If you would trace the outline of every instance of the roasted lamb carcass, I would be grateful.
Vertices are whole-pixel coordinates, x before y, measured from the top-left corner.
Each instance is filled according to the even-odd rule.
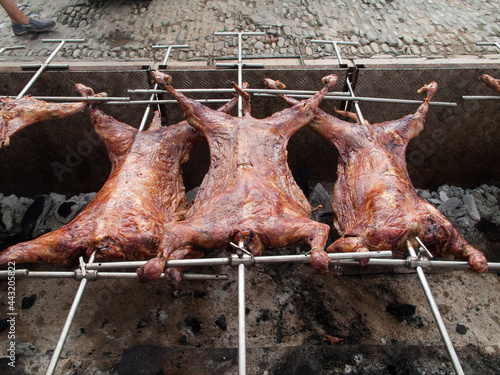
[[[89,109],[94,129],[105,144],[112,163],[112,169],[109,178],[93,200],[73,221],[55,231],[48,233],[33,240],[12,246],[0,254],[0,266],[10,261],[23,262],[37,262],[68,265],[73,263],[76,257],[86,254],[90,256],[95,250],[95,260],[145,260],[157,255],[163,228],[166,223],[180,219],[188,207],[180,167],[188,158],[188,154],[195,142],[201,141],[203,137],[199,132],[184,121],[178,124],[166,127],[161,126],[157,112],[148,130],[142,132],[107,115],[90,104]],[[92,90],[78,83],[77,89],[83,96],[92,95]],[[238,102],[236,97],[221,109],[228,111]],[[188,249],[182,253],[182,257],[193,256],[193,252]]]
[[[25,96],[18,99],[13,99],[6,97],[0,99],[0,147],[9,145],[11,136],[22,129],[37,122],[53,119],[63,118],[74,114],[84,109],[87,104],[83,102],[71,103],[51,103],[35,99],[29,96]]]
[[[204,134],[209,144],[211,161],[209,170],[199,189],[195,200],[184,221],[167,224],[159,255],[137,270],[140,281],[146,282],[156,279],[163,271],[167,260],[178,250],[187,247],[220,249],[228,246],[230,242],[241,243],[256,256],[261,255],[267,247],[281,247],[300,242],[307,242],[311,247],[311,264],[321,272],[325,274],[330,260],[324,250],[329,230],[327,225],[310,220],[311,208],[306,198],[294,180],[286,160],[286,146],[289,139],[296,131],[307,124],[328,88],[324,88],[313,97],[298,104],[264,119],[256,119],[250,116],[249,95],[233,83],[234,87],[243,99],[244,117],[235,117],[214,111],[175,91],[170,85],[170,77],[155,71],[153,75],[158,84],[172,93],[179,103],[187,122]],[[170,268],[166,272],[173,288],[180,282],[181,276],[178,269]],[[335,84],[336,76],[329,76],[324,79],[325,84],[331,87]]]
[[[496,92],[500,93],[500,79],[496,79],[492,77],[487,74],[483,74],[480,79],[483,85],[491,89],[496,91]]]
[[[417,247],[417,237],[436,255],[443,256],[450,254],[459,259],[467,259],[470,266],[477,272],[483,272],[487,270],[486,258],[482,253],[468,244],[452,225],[435,207],[421,199],[417,194],[410,180],[406,165],[405,155],[408,142],[422,131],[429,104],[437,89],[437,84],[433,82],[418,91],[426,94],[425,101],[414,114],[399,119],[378,124],[359,123],[356,115],[349,112],[337,111],[342,115],[352,118],[356,123],[343,121],[320,110],[316,110],[314,119],[308,125],[339,150],[339,160],[337,169],[338,177],[334,187],[333,209],[335,217],[334,225],[342,237],[327,248],[328,252],[365,252],[371,250],[392,250],[394,254],[400,256],[407,252],[407,240]],[[279,82],[268,80],[265,84],[271,88],[283,88]],[[296,100],[281,95],[291,106]]]

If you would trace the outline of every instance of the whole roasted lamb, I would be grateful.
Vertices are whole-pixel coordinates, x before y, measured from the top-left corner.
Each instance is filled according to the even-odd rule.
[[[425,100],[415,113],[396,120],[376,124],[360,123],[356,115],[350,112],[336,111],[340,114],[357,121],[353,123],[341,120],[318,109],[309,126],[336,147],[340,153],[337,169],[338,178],[334,186],[333,208],[334,212],[334,225],[342,237],[327,248],[328,252],[366,252],[370,250],[392,250],[395,255],[401,256],[407,252],[407,239],[414,246],[418,246],[417,236],[432,253],[441,256],[452,254],[455,258],[468,260],[469,265],[477,272],[487,271],[487,261],[482,253],[468,244],[452,225],[435,207],[421,199],[417,194],[407,171],[405,155],[408,142],[422,131],[431,100],[437,89],[437,83],[432,82],[417,91],[426,94]],[[284,88],[283,84],[278,81],[267,80],[266,85],[270,88]],[[281,95],[291,106],[298,102],[291,98]]]
[[[138,270],[139,281],[147,282],[158,278],[166,266],[166,260],[171,259],[174,254],[187,248],[207,248],[218,249],[226,247],[232,242],[240,243],[254,255],[261,255],[267,247],[280,247],[301,242],[307,242],[311,248],[311,264],[322,273],[327,273],[329,260],[324,250],[329,230],[329,226],[310,220],[311,208],[306,198],[294,180],[286,160],[286,145],[292,135],[311,120],[318,105],[323,97],[336,82],[337,76],[324,77],[325,87],[311,98],[264,119],[256,119],[250,116],[249,95],[233,83],[235,89],[243,99],[243,117],[233,117],[227,114],[214,111],[176,91],[170,84],[171,77],[153,70],[153,76],[158,84],[172,93],[177,100],[189,124],[200,131],[207,139],[210,149],[210,167],[199,189],[195,200],[184,221],[167,224],[158,257],[151,260]],[[165,271],[173,288],[180,282],[181,274],[177,268],[170,268]]]
[[[157,255],[159,243],[166,223],[181,219],[189,205],[186,199],[181,170],[181,164],[187,161],[192,146],[203,139],[202,135],[184,121],[172,126],[161,126],[160,116],[157,112],[148,130],[140,132],[135,128],[108,116],[91,104],[89,110],[94,129],[106,146],[112,165],[111,174],[91,203],[73,220],[65,226],[30,241],[14,245],[0,254],[0,266],[12,260],[17,263],[28,262],[38,262],[67,265],[72,264],[76,258],[85,254],[89,256],[95,251],[95,260],[145,260]],[[82,96],[92,96],[93,90],[78,83],[75,88]],[[236,103],[238,98],[234,99],[220,109],[228,112]],[[184,252],[183,257],[191,256],[189,252]]]

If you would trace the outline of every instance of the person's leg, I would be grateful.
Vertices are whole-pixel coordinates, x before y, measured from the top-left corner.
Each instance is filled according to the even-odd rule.
[[[16,35],[23,35],[31,33],[39,33],[48,31],[55,27],[56,22],[52,20],[38,20],[31,17],[26,16],[17,6],[13,0],[0,0],[0,4],[5,10],[12,22],[12,26],[13,30]]]
[[[14,1],[15,0],[0,0],[0,4],[5,10],[10,19],[11,19],[12,23],[27,24],[29,23],[29,17],[24,14],[17,6]]]

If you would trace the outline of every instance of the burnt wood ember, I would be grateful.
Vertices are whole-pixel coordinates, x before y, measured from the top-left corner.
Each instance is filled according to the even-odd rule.
[[[156,255],[164,226],[167,222],[181,219],[189,206],[186,200],[180,165],[188,160],[189,152],[194,144],[203,139],[202,135],[184,121],[178,124],[166,127],[161,126],[160,116],[157,112],[148,130],[142,132],[105,114],[90,103],[89,110],[94,129],[105,144],[112,164],[112,169],[109,178],[93,200],[73,221],[55,231],[48,233],[33,240],[12,246],[0,254],[0,266],[12,260],[17,263],[34,262],[69,265],[86,253],[88,257],[96,250],[95,260],[146,260]],[[93,95],[93,90],[77,83],[76,89],[83,96]],[[178,253],[179,257],[201,256],[196,252],[186,249]],[[228,111],[238,102],[236,97],[221,109]]]
[[[491,89],[496,91],[496,92],[500,93],[500,79],[496,79],[492,77],[487,74],[483,74],[480,79],[483,85]]]
[[[74,114],[84,109],[86,105],[86,102],[68,103],[51,103],[35,99],[29,96],[25,96],[18,99],[13,99],[6,97],[0,98],[0,147],[9,145],[11,136],[22,129],[35,123],[47,120],[64,118]]]
[[[165,267],[165,262],[181,249],[188,247],[220,249],[228,246],[230,242],[241,243],[256,256],[261,255],[267,247],[281,247],[306,241],[311,247],[311,264],[322,273],[327,273],[329,260],[324,250],[329,230],[329,226],[310,220],[311,208],[303,193],[294,181],[286,159],[286,146],[289,139],[294,133],[309,122],[322,98],[337,80],[336,76],[324,77],[325,87],[311,98],[264,119],[256,119],[250,116],[249,95],[233,83],[234,87],[243,100],[244,117],[235,117],[214,111],[179,93],[170,85],[171,77],[153,70],[152,75],[161,87],[170,91],[179,103],[188,123],[203,133],[209,144],[211,161],[209,170],[199,189],[195,200],[184,221],[167,224],[164,237],[161,243],[159,256],[138,269],[139,281],[148,282],[159,277]],[[170,268],[165,271],[170,285],[176,288],[182,277],[178,269]]]
[[[339,160],[337,170],[338,177],[334,187],[333,209],[334,213],[334,225],[342,237],[328,247],[327,252],[366,252],[370,250],[392,250],[395,255],[404,256],[407,252],[407,240],[417,247],[416,236],[426,245],[432,253],[442,257],[451,254],[456,258],[468,260],[469,265],[477,272],[487,271],[487,261],[482,253],[468,244],[447,219],[434,207],[418,196],[411,181],[407,170],[405,156],[408,142],[422,132],[429,103],[437,89],[437,83],[432,82],[417,91],[426,94],[424,102],[415,113],[399,119],[378,124],[360,123],[354,113],[341,111],[336,112],[357,122],[353,123],[341,120],[320,110],[316,110],[314,118],[308,126],[325,138],[339,150]],[[266,85],[271,88],[281,88],[285,86],[278,81],[266,80]],[[291,106],[298,101],[280,94]]]

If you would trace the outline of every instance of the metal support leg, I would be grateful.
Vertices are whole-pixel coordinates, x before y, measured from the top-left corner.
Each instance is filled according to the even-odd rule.
[[[238,79],[237,83],[240,88],[243,80],[242,77],[243,60],[242,53],[242,35],[265,35],[265,32],[218,32],[213,35],[229,36],[234,35],[238,37],[238,61],[237,65],[238,71]],[[238,117],[242,117],[242,99],[240,95],[238,98]]]
[[[418,276],[429,304],[433,315],[445,345],[454,367],[456,374],[460,375],[464,375],[464,373],[457,355],[449,336],[441,316],[437,305],[434,299],[428,283],[425,276],[424,272],[421,266],[417,266],[416,269]],[[411,257],[416,258],[416,254],[411,244],[408,241],[407,246]]]
[[[153,46],[151,47],[156,49],[163,48],[167,48],[167,51],[165,55],[163,60],[162,65],[166,65],[172,48],[187,48],[190,46],[188,45],[168,45],[162,46],[156,45],[158,46]],[[138,130],[140,131],[144,130],[144,129],[146,122],[151,110],[151,105],[148,105],[144,114],[140,125]],[[156,96],[156,94],[152,94],[150,98],[150,102],[154,100]],[[157,90],[159,86],[156,82],[153,89]]]
[[[355,110],[359,120],[360,125],[361,124],[365,124],[365,121],[360,109],[359,104],[357,100],[353,99],[354,100]],[[346,81],[348,88],[350,94],[352,98],[355,98],[355,95],[351,85],[351,83],[349,80],[349,78],[347,78]]]
[[[238,333],[238,375],[246,375],[246,324],[245,320],[246,316],[245,297],[245,264],[239,264],[238,267],[238,322],[239,326]]]
[[[49,42],[59,42],[59,44],[56,48],[41,66],[32,78],[27,84],[17,97],[18,99],[25,95],[28,90],[48,66],[52,60],[57,54],[66,42],[70,42],[74,43],[79,42],[84,42],[84,39],[45,39],[41,42],[51,43]]]
[[[54,372],[58,362],[61,352],[66,340],[75,315],[81,300],[84,291],[88,281],[84,274],[84,278],[81,280],[80,285],[75,296],[73,303],[68,314],[68,316],[53,354],[47,370],[46,375],[52,375]],[[89,263],[93,263],[95,253],[93,253],[89,259]],[[82,272],[86,273],[85,272],[85,268],[83,266]]]

